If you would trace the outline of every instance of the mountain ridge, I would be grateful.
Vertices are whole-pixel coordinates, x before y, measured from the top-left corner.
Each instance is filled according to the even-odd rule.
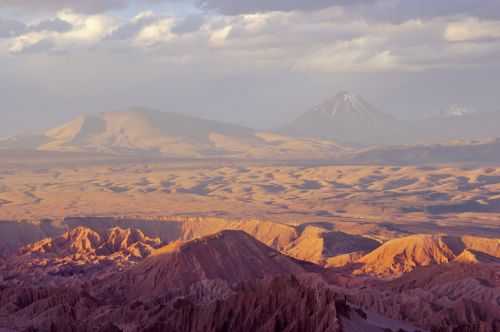
[[[128,271],[125,276],[118,281],[116,287],[120,288],[129,287],[134,294],[133,289],[140,289],[141,293],[134,295],[142,297],[148,294],[157,294],[164,289],[171,289],[184,288],[202,280],[221,280],[230,284],[270,276],[307,273],[309,269],[318,269],[314,265],[286,256],[257,240],[243,231],[229,230],[224,230],[215,234],[185,242],[179,242],[171,244],[157,250],[149,257]]]
[[[366,255],[356,261],[364,265],[356,273],[366,273],[384,277],[385,276],[397,276],[414,270],[418,268],[433,265],[439,265],[453,262],[476,263],[483,262],[488,262],[496,263],[500,257],[500,240],[496,239],[491,239],[469,236],[455,237],[444,235],[417,234],[415,235],[393,239],[386,242]]]
[[[453,116],[439,116],[425,120],[403,121],[379,111],[359,96],[346,92],[341,92],[305,113],[288,126],[272,132],[263,132],[238,125],[198,118],[190,115],[139,108],[122,111],[83,115],[61,126],[47,130],[44,134],[16,136],[0,140],[0,152],[5,153],[11,151],[29,151],[51,153],[80,153],[127,157],[158,157],[195,159],[218,158],[261,160],[305,160],[360,163],[436,163],[476,161],[485,162],[498,162],[498,141],[493,140],[498,135],[497,124],[500,120],[500,113],[462,112]]]
[[[17,136],[0,140],[0,150],[19,149],[42,151],[101,153],[120,155],[144,155],[189,158],[224,157],[256,159],[260,158],[289,159],[330,159],[347,150],[334,142],[288,137],[271,133],[261,132],[245,127],[173,112],[164,112],[148,109],[132,109],[127,111],[107,112],[80,116],[67,123],[38,135]]]
[[[20,285],[12,279],[0,280],[0,328],[12,327],[18,330],[65,331],[69,328],[75,331],[226,331],[257,331],[261,332],[284,331],[296,332],[309,331],[417,331],[497,331],[499,308],[496,304],[500,295],[498,264],[448,262],[444,264],[422,267],[394,280],[381,280],[362,277],[350,286],[342,286],[341,278],[357,278],[342,271],[329,271],[338,277],[337,281],[326,276],[324,268],[316,271],[304,269],[300,263],[280,254],[241,231],[223,231],[192,241],[171,244],[128,269],[111,271],[105,278],[93,279],[81,286],[67,285]],[[86,229],[76,229],[73,234],[68,234],[71,244],[78,244],[76,249],[87,251],[96,245],[86,246],[88,239],[97,243],[97,235]],[[500,242],[492,239],[488,244],[479,238],[463,237],[461,241],[471,247],[497,253],[500,246]],[[455,253],[462,249],[455,239],[441,238]]]
[[[342,91],[307,111],[279,131],[292,136],[307,137],[335,140],[347,144],[365,144],[370,141],[373,144],[387,143],[391,132],[398,129],[399,124],[397,120],[392,116],[380,111],[359,96],[346,91]]]

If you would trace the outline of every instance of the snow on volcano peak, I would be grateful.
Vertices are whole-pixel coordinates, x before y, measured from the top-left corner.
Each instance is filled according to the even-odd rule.
[[[442,117],[443,116],[450,117],[459,117],[475,113],[475,110],[469,108],[463,105],[454,104],[449,107],[445,110],[441,112]]]

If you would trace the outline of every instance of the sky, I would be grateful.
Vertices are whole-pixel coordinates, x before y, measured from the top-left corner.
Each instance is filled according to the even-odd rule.
[[[500,0],[191,0],[1,0],[0,5],[0,136],[41,130],[61,124],[81,114],[121,110],[138,106],[185,113],[263,129],[279,127],[323,100],[345,90],[359,94],[379,109],[405,119],[428,117],[456,104],[478,111],[499,111],[498,90],[500,83]]]

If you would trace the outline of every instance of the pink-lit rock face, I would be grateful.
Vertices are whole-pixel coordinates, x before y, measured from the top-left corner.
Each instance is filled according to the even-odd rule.
[[[47,238],[21,248],[18,253],[5,258],[1,266],[3,277],[11,282],[23,285],[58,285],[77,284],[121,270],[136,263],[149,255],[157,248],[161,247],[161,241],[157,238],[150,238],[144,235],[142,231],[135,229],[123,229],[116,227],[100,233],[84,227],[78,227],[55,238]]]
[[[353,290],[349,292],[348,298],[350,302],[375,310],[384,316],[408,321],[429,330],[446,331],[452,330],[463,331],[497,331],[500,323],[500,265],[496,264],[466,263],[454,263],[430,266],[418,269],[392,281],[380,283],[375,287]]]
[[[154,251],[151,256],[128,271],[120,278],[118,288],[129,287],[130,293],[140,297],[161,294],[161,291],[187,287],[201,280],[221,280],[230,284],[277,275],[288,274],[301,274],[307,272],[307,268],[314,269],[312,265],[287,257],[272,249],[242,231],[228,231],[183,243],[174,243]],[[123,281],[124,285],[119,284]]]
[[[271,248],[242,231],[228,230],[189,241],[177,241],[161,246],[160,240],[149,238],[139,231],[114,228],[104,232],[97,232],[85,227],[79,227],[53,239],[46,239],[24,247],[16,256],[8,257],[3,265],[0,292],[0,327],[17,331],[66,331],[68,327],[75,331],[201,331],[304,331],[381,331],[385,329],[413,331],[497,331],[498,325],[500,293],[500,266],[494,258],[496,248],[494,240],[466,238],[461,242],[445,237],[423,236],[398,239],[403,248],[395,251],[416,253],[409,256],[397,255],[402,266],[412,266],[411,272],[396,270],[391,279],[384,268],[383,280],[371,273],[359,275],[360,258],[353,268],[346,267],[328,269],[289,257]],[[379,255],[380,250],[392,258],[394,242],[373,250],[365,258],[381,257],[380,267],[388,262]],[[427,252],[426,256],[439,257],[450,250],[448,261],[422,259],[421,252]],[[65,271],[70,267],[78,266],[80,273],[53,273],[57,269]],[[469,249],[458,248],[457,243],[467,244]],[[424,260],[427,266],[411,265]],[[425,245],[436,242],[439,248]],[[36,268],[31,262],[38,262]]]

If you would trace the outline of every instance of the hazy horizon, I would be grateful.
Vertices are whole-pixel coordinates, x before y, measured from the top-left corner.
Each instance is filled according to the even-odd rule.
[[[2,94],[1,137],[23,132],[38,131],[59,125],[81,114],[122,110],[137,106],[183,113],[260,129],[269,129],[284,125],[315,105],[343,90],[358,94],[382,111],[403,119],[420,118],[436,114],[454,104],[483,112],[498,112],[497,87],[500,82],[500,5],[498,1],[441,1],[437,4],[426,1],[356,1],[350,4],[344,1],[329,0],[314,2],[288,0],[277,3],[258,1],[235,2],[215,0],[203,1],[91,1],[61,0],[19,2],[8,0],[0,4],[0,87]]]

